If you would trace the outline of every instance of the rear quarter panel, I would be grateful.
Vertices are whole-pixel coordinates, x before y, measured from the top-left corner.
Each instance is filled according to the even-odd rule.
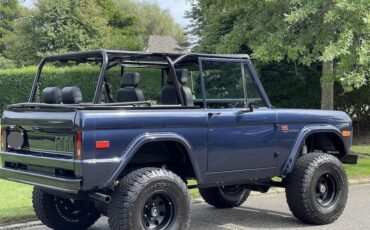
[[[198,175],[202,175],[206,168],[207,162],[207,147],[206,116],[204,109],[151,109],[149,110],[128,110],[94,111],[81,111],[79,115],[80,122],[83,133],[83,161],[92,164],[99,162],[100,167],[84,167],[83,163],[79,173],[85,176],[84,182],[86,187],[90,184],[98,184],[97,179],[101,183],[107,181],[119,165],[119,158],[125,158],[126,150],[135,139],[144,134],[165,133],[173,132],[185,138],[189,143],[191,147],[191,157],[196,171]],[[95,149],[95,142],[101,140],[106,140],[110,141],[110,148],[106,149]]]

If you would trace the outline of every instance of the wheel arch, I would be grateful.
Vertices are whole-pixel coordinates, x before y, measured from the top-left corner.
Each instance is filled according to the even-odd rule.
[[[345,143],[344,139],[340,130],[334,126],[330,125],[311,125],[303,128],[299,133],[296,139],[288,158],[283,165],[281,169],[281,175],[285,176],[291,172],[295,163],[296,159],[298,158],[301,153],[301,151],[307,140],[312,139],[313,141],[315,136],[324,136],[328,138],[332,145],[334,145],[339,154],[338,158],[341,158],[349,154],[349,150]],[[319,144],[324,144],[320,142]]]
[[[125,169],[141,148],[147,144],[156,143],[167,142],[171,142],[176,143],[184,149],[184,155],[188,158],[197,180],[202,180],[200,171],[198,167],[193,158],[192,153],[193,150],[191,145],[187,139],[181,135],[176,133],[146,133],[134,138],[134,139],[123,152],[120,158],[120,162],[117,168],[107,182],[104,187],[107,187],[113,184],[115,180],[121,176]]]

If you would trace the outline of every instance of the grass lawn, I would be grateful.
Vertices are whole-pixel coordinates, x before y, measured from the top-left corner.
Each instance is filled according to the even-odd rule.
[[[345,168],[349,179],[355,179],[367,177],[367,178],[370,177],[370,158],[359,158],[358,160],[358,164],[356,165],[344,165]]]
[[[30,186],[3,180],[0,180],[0,225],[6,223],[13,222],[19,220],[26,220],[34,217],[31,200],[32,186]],[[357,165],[345,165],[346,173],[347,171],[348,178],[352,179],[366,177],[370,177],[370,158],[360,158]],[[199,191],[196,189],[192,189],[190,192],[191,197],[194,198],[199,197]],[[196,181],[190,179],[189,184],[190,185],[196,184]]]
[[[369,155],[370,157],[370,146],[352,146],[351,151],[358,154]]]
[[[0,225],[22,219],[23,220],[31,219],[34,215],[31,200],[32,186],[25,185],[4,180],[0,180]]]

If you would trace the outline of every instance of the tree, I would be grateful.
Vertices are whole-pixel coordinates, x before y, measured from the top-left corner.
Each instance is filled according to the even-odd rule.
[[[14,65],[13,61],[6,58],[5,58],[3,53],[5,49],[4,38],[7,34],[12,33],[14,28],[13,29],[14,21],[17,19],[21,16],[23,10],[19,3],[19,0],[1,0],[0,3],[0,68],[7,68],[14,67]]]
[[[146,1],[124,0],[116,0],[115,4],[117,9],[122,12],[126,15],[130,15],[136,18],[136,19],[133,25],[137,28],[140,28],[143,41],[146,44],[150,35],[170,35],[174,37],[181,45],[187,42],[187,38],[182,27],[176,23],[171,15],[168,10],[162,10],[157,2]]]
[[[18,20],[13,23],[14,27],[12,33],[7,33],[3,39],[6,49],[3,54],[7,59],[0,59],[1,63],[7,63],[8,59],[14,60],[19,65],[28,65],[35,64],[44,56],[48,54],[91,49],[99,49],[103,48],[110,49],[144,50],[149,36],[153,34],[164,35],[172,35],[181,43],[186,42],[186,37],[182,28],[173,19],[169,12],[160,8],[158,3],[147,1],[125,0],[37,0],[34,8],[29,10]]]
[[[13,24],[14,20],[15,20],[21,16],[21,13],[22,9],[19,3],[19,0],[1,0],[0,3],[0,53],[2,53],[3,52],[5,47],[4,48],[3,39],[4,35],[12,31],[13,29]]]
[[[20,64],[31,64],[35,63],[43,56],[47,54],[101,48],[105,43],[109,29],[107,20],[102,14],[102,9],[97,5],[95,1],[83,0],[76,1],[70,0],[38,0],[35,5],[35,9],[16,23],[14,32],[5,37],[6,50],[5,53],[7,57],[17,61]]]
[[[197,48],[206,52],[231,53],[240,52],[250,48],[253,52],[251,56],[263,62],[267,62],[287,60],[308,65],[315,63],[321,63],[322,68],[321,85],[321,108],[326,109],[333,109],[333,84],[334,80],[340,81],[345,90],[349,91],[367,83],[366,77],[369,76],[370,62],[369,54],[370,50],[370,0],[276,0],[242,1],[243,0],[225,1],[198,0],[193,2],[193,8],[189,15],[197,25],[192,27],[192,32],[200,37]]]

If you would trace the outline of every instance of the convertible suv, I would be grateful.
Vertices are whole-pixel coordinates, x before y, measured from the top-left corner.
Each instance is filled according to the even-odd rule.
[[[190,200],[188,189],[198,188],[203,199],[212,206],[225,209],[240,206],[248,197],[251,191],[267,192],[272,186],[285,187],[288,205],[294,216],[308,224],[327,224],[337,220],[346,206],[348,191],[348,182],[342,163],[356,164],[357,157],[349,154],[352,138],[352,122],[344,112],[316,110],[278,109],[273,107],[247,55],[174,54],[99,50],[48,56],[41,61],[27,102],[8,106],[3,115],[1,135],[2,139],[0,177],[9,180],[34,185],[33,204],[37,216],[44,224],[53,229],[87,229],[102,215],[107,215],[110,229],[188,229],[190,224]]]

